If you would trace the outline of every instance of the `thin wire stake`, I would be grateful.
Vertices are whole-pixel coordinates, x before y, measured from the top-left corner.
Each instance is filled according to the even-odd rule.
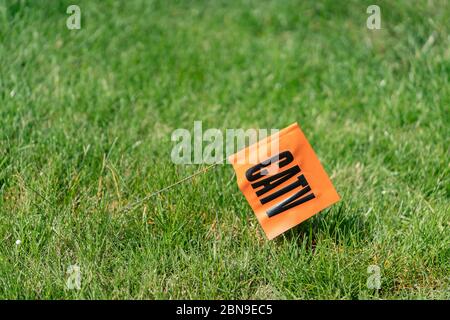
[[[184,182],[191,179],[196,176],[200,174],[204,173],[210,169],[221,163],[222,162],[217,162],[213,164],[196,172],[195,173],[180,180],[170,185],[152,193],[139,200],[132,204],[125,207],[123,210],[128,211],[132,209],[136,206],[145,201],[155,196]]]

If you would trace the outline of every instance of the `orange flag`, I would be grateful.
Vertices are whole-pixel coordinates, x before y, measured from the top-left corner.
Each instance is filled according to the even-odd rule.
[[[337,202],[340,198],[312,148],[297,123],[296,123],[244,149],[229,157],[237,176],[238,185],[255,213],[257,218],[268,238],[272,239],[289,229],[297,225],[320,211]],[[261,158],[260,153],[266,154]],[[251,159],[258,159],[256,162]]]

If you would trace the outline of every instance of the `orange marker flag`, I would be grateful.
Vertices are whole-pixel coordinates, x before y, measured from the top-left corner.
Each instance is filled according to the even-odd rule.
[[[237,176],[238,185],[255,213],[257,218],[268,238],[272,239],[277,236],[307,219],[322,210],[337,202],[340,198],[312,148],[297,123],[296,123],[240,151],[229,157]]]

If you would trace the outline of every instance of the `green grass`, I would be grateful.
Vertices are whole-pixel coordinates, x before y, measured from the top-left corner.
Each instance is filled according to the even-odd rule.
[[[450,7],[447,0],[421,1],[224,1],[105,1],[28,1],[0,0],[0,299],[109,298],[155,299],[165,298],[398,299],[450,299],[450,175],[449,171],[450,95]],[[172,165],[170,133],[177,128],[192,128],[194,120],[202,120],[204,128],[283,128],[297,120],[314,148],[343,200],[274,240],[267,241],[253,213],[238,188],[230,166],[223,166],[150,200],[132,211],[124,212],[126,205],[198,170],[201,166]],[[82,8],[82,30],[66,29],[66,6],[76,3]],[[381,8],[382,30],[366,29],[366,7],[376,2]],[[82,271],[82,290],[66,290],[66,269],[76,263]],[[367,289],[368,265],[379,265],[381,272],[381,290]]]

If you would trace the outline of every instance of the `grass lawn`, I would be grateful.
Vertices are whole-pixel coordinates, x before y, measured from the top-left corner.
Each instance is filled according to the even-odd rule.
[[[102,1],[0,0],[0,298],[159,299],[163,298],[288,299],[450,299],[450,174],[449,170],[450,120],[450,6],[448,0],[418,1],[282,1],[246,0],[182,1],[106,0]],[[267,241],[255,216],[236,184],[231,165],[224,165],[149,200],[129,212],[123,207],[204,167],[200,165],[174,165],[171,160],[171,132],[178,128],[192,129],[195,120],[203,121],[203,128],[283,128],[297,121],[313,146],[342,198],[340,202],[272,241]],[[81,7],[81,30],[66,29],[66,8],[72,3]],[[381,7],[381,30],[368,30],[366,8],[373,3]],[[81,290],[70,290],[66,286],[68,266],[77,264],[81,271]],[[367,288],[369,265],[380,267],[381,290]]]

